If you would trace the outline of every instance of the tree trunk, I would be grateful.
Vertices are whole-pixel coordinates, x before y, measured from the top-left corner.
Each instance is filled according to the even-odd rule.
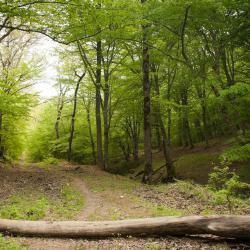
[[[132,147],[133,158],[135,162],[138,162],[139,158],[138,152],[138,148],[140,133],[140,126],[139,119],[137,115],[138,114],[131,114],[131,116],[127,117],[126,120],[125,130],[131,141]]]
[[[74,102],[73,111],[71,116],[71,120],[70,135],[69,140],[68,157],[68,161],[71,161],[72,153],[72,146],[74,134],[75,128],[75,119],[77,107],[77,98],[78,92],[80,85],[80,84],[82,80],[85,75],[85,73],[81,76],[79,76],[79,79],[78,79],[74,94]]]
[[[160,125],[163,141],[163,151],[165,159],[167,171],[167,178],[166,176],[165,181],[170,181],[170,182],[174,180],[176,173],[175,175],[175,170],[171,156],[171,152],[169,147],[168,144],[166,130],[162,119],[160,116]]]
[[[0,111],[0,158],[3,158],[4,157],[4,153],[3,140],[3,134],[2,136],[3,130],[3,115]]]
[[[134,162],[138,162],[139,161],[138,150],[138,140],[137,135],[132,138],[133,150],[133,156]]]
[[[209,147],[208,132],[207,116],[207,110],[206,105],[203,101],[202,106],[202,115],[203,125],[204,131],[203,135],[204,133],[205,144],[205,148],[208,148]]]
[[[104,98],[103,111],[104,129],[104,169],[106,169],[108,168],[109,154],[109,119],[108,115],[109,97],[109,88],[108,79],[104,80],[106,81],[104,88]]]
[[[142,41],[143,48],[142,55],[142,60],[143,84],[143,88],[144,106],[143,110],[144,120],[144,156],[145,164],[144,169],[143,182],[146,183],[150,181],[152,174],[153,170],[152,169],[152,155],[151,134],[151,109],[150,104],[151,106],[150,95],[150,89],[149,68],[149,57],[148,36],[148,25],[142,25],[143,40]],[[146,0],[141,0],[142,4],[146,2]]]
[[[205,135],[204,137],[203,131],[201,127],[200,119],[198,117],[194,122],[196,134],[198,138],[198,141],[204,141],[205,139]]]
[[[60,138],[60,133],[59,124],[61,119],[63,107],[64,107],[64,98],[66,94],[66,90],[64,91],[63,92],[60,88],[60,93],[58,101],[57,116],[57,118],[55,124],[56,139],[59,140]]]
[[[158,118],[160,130],[161,130],[162,137],[163,143],[163,151],[165,159],[167,171],[167,179],[166,177],[165,181],[173,181],[175,177],[175,170],[172,159],[171,155],[170,146],[169,148],[170,142],[170,128],[169,126],[171,126],[170,120],[168,122],[168,135],[169,137],[167,137],[167,134],[163,119],[162,120],[161,107],[159,100],[156,106],[156,113]],[[158,97],[159,99],[160,95],[160,92],[158,75],[155,73],[154,81],[155,85],[156,94]],[[172,112],[171,111],[169,108],[168,111]],[[171,120],[171,113],[170,114],[170,118]]]
[[[185,125],[187,133],[188,140],[189,142],[190,148],[194,148],[194,146],[192,138],[190,126],[189,121],[187,116],[185,120]]]
[[[96,90],[96,127],[97,147],[97,153],[98,159],[97,164],[101,167],[103,168],[103,159],[102,140],[102,133],[101,114],[101,74],[102,50],[102,43],[99,39],[99,41],[97,41],[96,54],[97,61],[96,76],[96,86],[95,84]]]
[[[91,146],[92,150],[93,163],[95,166],[96,162],[96,155],[95,148],[95,144],[92,131],[91,121],[90,112],[90,108],[87,108],[87,117],[88,127],[90,139]]]
[[[155,127],[156,140],[156,144],[158,145],[156,145],[159,152],[163,151],[162,150],[162,144],[161,135],[160,131],[159,120],[157,116],[157,115],[156,113],[155,119],[156,123],[157,123]]]
[[[167,137],[168,141],[167,144],[169,148],[171,145],[171,128],[172,120],[171,113],[171,109],[169,108],[167,112],[168,112],[168,120],[167,133]]]
[[[208,234],[229,238],[244,239],[250,239],[250,216],[189,216],[187,217],[165,217],[151,218],[137,219],[118,221],[101,221],[97,222],[77,221],[28,221],[0,219],[0,232],[4,233],[24,236],[57,237],[66,237],[71,238],[75,237],[84,238],[90,238],[124,236],[150,236],[154,235],[161,236],[170,235],[183,236],[187,235]]]
[[[183,115],[183,142],[185,147],[191,146],[190,147],[190,148],[194,148],[194,147],[191,134],[189,122],[188,115],[187,106],[188,108],[188,90],[185,86],[181,94],[181,99],[184,112]]]

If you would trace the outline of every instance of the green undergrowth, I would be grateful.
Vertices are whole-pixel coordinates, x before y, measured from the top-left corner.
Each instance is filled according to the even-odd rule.
[[[84,205],[84,199],[79,192],[69,185],[64,185],[61,189],[59,193],[52,196],[46,195],[41,192],[35,190],[29,189],[24,190],[16,194],[12,195],[7,199],[0,202],[0,214],[1,218],[9,219],[26,220],[40,220],[45,218],[53,220],[56,219],[71,219],[81,210]]]
[[[176,191],[181,194],[187,199],[191,199],[203,205],[203,210],[201,214],[205,215],[221,213],[227,212],[228,213],[241,213],[243,209],[248,208],[249,210],[250,204],[250,198],[246,198],[237,196],[230,196],[230,201],[228,198],[228,193],[223,190],[213,190],[207,185],[203,185],[197,184],[193,182],[187,181],[178,181],[174,183],[165,184],[161,184],[153,187],[157,192],[161,192],[167,194],[171,189]],[[219,209],[222,205],[226,208],[220,211]]]
[[[185,212],[184,211],[173,208],[171,208],[159,205],[151,205],[150,208],[151,208],[152,216],[156,217],[161,216],[181,216],[185,214]]]
[[[4,237],[1,233],[0,235],[0,249],[3,250],[25,250],[25,248],[18,243],[13,239],[11,239]]]
[[[51,167],[52,166],[57,166],[59,164],[59,160],[53,157],[49,157],[44,159],[42,159],[44,160],[38,163],[38,167],[47,169]]]
[[[66,185],[61,189],[60,200],[55,201],[53,205],[54,210],[53,213],[54,213],[54,217],[59,219],[63,218],[64,219],[72,219],[84,206],[84,202],[85,204],[84,198],[81,193],[74,188],[69,185]]]
[[[184,179],[188,179],[196,181],[198,183],[207,183],[208,177],[213,165],[218,162],[219,153],[215,152],[204,152],[202,153],[193,153],[184,155],[178,158],[178,159],[175,164],[177,175]]]
[[[206,186],[201,185],[190,181],[178,181],[174,183],[164,184],[160,184],[154,187],[155,190],[161,192],[166,193],[169,191],[167,190],[173,189],[190,197],[195,197],[199,200],[203,201],[207,201],[208,200],[211,193]]]

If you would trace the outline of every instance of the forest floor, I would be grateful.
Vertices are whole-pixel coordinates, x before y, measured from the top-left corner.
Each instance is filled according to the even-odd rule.
[[[76,166],[64,162],[56,166],[40,167],[36,165],[0,167],[0,218],[39,220],[110,220],[162,216],[200,214],[204,215],[211,214],[229,214],[227,203],[218,202],[206,188],[199,185],[181,181],[172,184],[150,185],[144,185],[125,176],[110,174],[101,170],[95,166],[81,166],[76,170]],[[96,249],[202,249],[250,249],[250,242],[226,241],[217,237],[184,237],[138,238],[131,237],[125,238],[95,239],[91,240],[83,239],[58,239],[0,236],[0,249],[7,250],[30,249],[35,250]],[[233,214],[250,214],[250,201],[235,201]]]
[[[234,138],[218,138],[209,141],[210,146],[206,149],[204,143],[200,143],[196,144],[194,148],[189,148],[177,147],[173,149],[172,153],[178,179],[185,180],[189,180],[201,184],[207,184],[209,178],[209,174],[213,171],[213,167],[220,162],[219,158],[225,149],[232,147],[236,143]],[[232,164],[231,169],[233,171],[239,176],[241,181],[245,182],[250,183],[250,161],[246,162],[236,162]],[[163,153],[155,151],[153,154],[153,166],[155,170],[165,164]],[[138,172],[144,168],[143,162],[135,171]],[[114,165],[113,169],[119,169],[119,163]],[[124,167],[121,168],[124,169]]]

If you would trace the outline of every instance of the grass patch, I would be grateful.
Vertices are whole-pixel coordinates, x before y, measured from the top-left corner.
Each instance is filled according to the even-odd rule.
[[[15,241],[11,239],[5,238],[1,233],[0,235],[0,249],[3,250],[23,250],[26,249]]]
[[[7,199],[0,202],[0,214],[1,218],[9,219],[26,220],[40,220],[48,217],[50,220],[57,219],[71,219],[81,210],[84,205],[84,199],[80,193],[68,184],[62,187],[59,193],[60,194],[56,193],[51,197],[35,190],[27,189],[17,194],[12,195]]]
[[[172,208],[167,207],[158,205],[156,206],[152,206],[151,208],[152,216],[156,217],[161,216],[182,216],[184,215],[183,211]]]
[[[208,180],[208,175],[211,171],[214,164],[214,163],[218,163],[218,159],[219,155],[216,151],[216,153],[212,152],[206,152],[202,153],[200,152],[198,153],[187,154],[182,156],[181,156],[175,164],[177,175],[178,176],[182,178],[193,180],[197,182],[198,183],[206,184]]]
[[[9,219],[26,220],[38,220],[44,218],[45,215],[49,205],[48,199],[44,196],[40,196],[40,197],[36,194],[33,193],[29,194],[25,193],[26,194],[17,194],[13,195],[6,201],[2,201],[0,204],[0,212],[1,218]]]
[[[140,185],[140,183],[130,179],[129,178],[117,175],[105,174],[107,175],[97,176],[85,176],[84,178],[84,182],[86,182],[91,190],[92,191],[97,193],[102,192],[109,191],[107,190],[121,191],[125,193],[130,194],[132,191],[134,189]]]
[[[60,199],[54,202],[52,206],[53,210],[52,214],[54,215],[51,217],[54,217],[58,219],[62,218],[63,219],[71,219],[83,208],[84,204],[84,198],[81,193],[68,184],[61,189],[60,198]]]

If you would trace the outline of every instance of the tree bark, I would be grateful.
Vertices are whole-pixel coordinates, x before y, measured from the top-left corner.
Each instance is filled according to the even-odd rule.
[[[102,133],[101,114],[101,78],[102,50],[102,44],[101,40],[98,40],[97,42],[96,53],[97,64],[96,73],[96,85],[95,83],[96,91],[96,127],[97,147],[97,164],[101,167],[103,168],[103,159],[102,140]]]
[[[140,133],[140,124],[138,114],[132,113],[130,116],[125,119],[125,130],[131,141],[132,146],[132,150],[134,162],[138,162],[139,158],[138,152],[138,148]]]
[[[108,115],[109,99],[110,94],[109,91],[108,76],[106,76],[105,78],[104,95],[103,110],[103,114],[104,132],[104,169],[106,169],[108,168],[109,154],[109,119]]]
[[[71,120],[70,135],[69,140],[68,157],[68,161],[71,161],[72,153],[72,146],[74,134],[75,128],[75,119],[77,107],[77,98],[78,92],[80,85],[80,84],[82,80],[85,75],[85,73],[83,73],[79,78],[77,82],[77,84],[74,93],[74,102],[73,111],[71,116]]]
[[[169,148],[170,143],[170,127],[169,129],[170,123],[169,124],[170,119],[168,122],[168,135],[169,137],[167,137],[167,133],[164,122],[162,118],[160,101],[158,101],[156,108],[157,115],[162,136],[163,144],[163,151],[165,159],[167,171],[167,176],[165,179],[165,181],[173,181],[175,177],[175,170],[172,159],[171,155],[170,146]],[[160,92],[158,75],[155,72],[154,79],[156,94],[158,97],[159,99],[160,95]]]
[[[67,87],[65,90],[63,90],[61,84],[60,86],[60,92],[58,100],[57,111],[57,118],[55,124],[56,139],[59,140],[60,138],[60,131],[59,126],[62,114],[62,111],[64,107],[64,99],[67,91]]]
[[[87,104],[83,95],[83,101],[87,114],[86,116],[87,120],[89,133],[91,148],[92,148],[92,152],[93,164],[96,165],[96,157],[95,144],[92,131],[91,119],[90,104],[91,101],[88,98],[88,102]]]
[[[3,158],[4,156],[4,152],[3,141],[3,137],[2,132],[3,134],[3,127],[2,129],[3,123],[3,115],[1,111],[0,113],[0,158]]]
[[[187,108],[188,106],[188,90],[185,85],[181,93],[181,100],[183,108],[183,142],[185,147],[191,146],[190,147],[190,148],[194,148],[193,142],[190,129],[188,114]]]
[[[174,235],[179,236],[203,234],[211,234],[228,238],[245,239],[250,239],[250,216],[189,216],[187,217],[165,217],[151,218],[137,219],[118,221],[89,222],[85,221],[23,221],[0,219],[0,232],[5,233],[24,236],[57,237],[69,237],[67,238],[78,237],[95,238],[100,237],[131,236]]]
[[[150,63],[149,57],[148,36],[147,31],[148,33],[148,25],[142,25],[142,31],[143,35],[142,44],[143,48],[142,53],[142,58],[143,86],[144,108],[143,107],[144,123],[144,156],[145,164],[144,169],[143,182],[146,183],[150,181],[152,174],[153,170],[152,169],[152,155],[151,134],[151,116],[150,118],[151,112],[150,88],[149,69],[149,61]],[[145,0],[141,0],[141,3],[143,4],[147,1]]]
[[[91,146],[92,150],[93,163],[95,166],[96,162],[96,157],[95,146],[92,130],[91,121],[90,114],[90,110],[87,110],[87,117],[88,127],[90,139]]]
[[[207,108],[205,103],[203,100],[202,105],[202,115],[203,125],[204,131],[203,135],[204,133],[205,144],[205,148],[208,148],[209,146],[208,131],[207,113]]]
[[[168,141],[167,144],[169,148],[171,145],[171,133],[172,117],[172,113],[170,107],[167,111],[168,115],[168,119],[167,130],[167,137]]]

